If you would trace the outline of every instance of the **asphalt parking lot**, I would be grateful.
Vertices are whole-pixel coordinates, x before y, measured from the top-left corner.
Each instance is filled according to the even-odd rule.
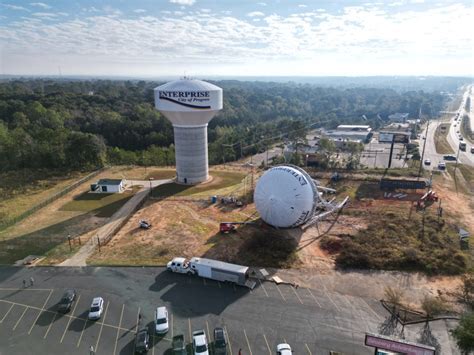
[[[202,329],[206,332],[208,340],[212,340],[212,332],[215,327],[223,327],[227,332],[230,344],[229,354],[270,354],[274,354],[277,343],[289,342],[296,354],[328,354],[330,350],[340,351],[346,354],[371,354],[374,350],[363,346],[363,340],[366,332],[376,332],[386,313],[377,301],[329,292],[323,286],[319,289],[297,288],[287,285],[278,285],[268,282],[260,283],[251,291],[244,288],[191,276],[171,274],[159,268],[0,268],[0,354],[88,354],[92,345],[97,354],[134,354],[134,337],[137,329],[146,326],[153,330],[153,313],[156,306],[167,305],[170,317],[170,331],[164,337],[152,336],[153,346],[149,354],[169,354],[172,335],[183,334],[187,343],[191,342],[191,331]],[[56,311],[56,306],[66,288],[76,288],[77,297],[70,313],[64,315]],[[101,296],[105,301],[103,317],[97,321],[86,320],[92,297]],[[22,279],[28,280],[33,275],[36,285],[22,288]]]

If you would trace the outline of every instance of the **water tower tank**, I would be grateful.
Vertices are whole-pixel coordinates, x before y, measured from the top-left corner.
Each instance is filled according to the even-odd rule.
[[[208,163],[207,130],[208,122],[222,109],[223,103],[222,89],[212,84],[199,80],[185,78],[167,83],[154,89],[155,101],[155,106],[174,126],[174,135],[177,179],[179,183],[192,185],[206,181],[208,177]]]
[[[316,201],[318,197],[318,192],[316,186],[310,176],[303,170],[294,166],[277,166],[265,172],[258,180],[254,194],[254,199],[257,211],[265,222],[276,227],[285,228],[296,227],[303,224],[308,221],[313,217],[316,207]]]

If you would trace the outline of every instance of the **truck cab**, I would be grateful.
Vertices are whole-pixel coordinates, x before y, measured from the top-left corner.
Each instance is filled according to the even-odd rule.
[[[167,263],[167,269],[173,272],[187,274],[194,274],[194,270],[191,269],[189,263],[185,258],[181,257],[176,257],[171,261]]]

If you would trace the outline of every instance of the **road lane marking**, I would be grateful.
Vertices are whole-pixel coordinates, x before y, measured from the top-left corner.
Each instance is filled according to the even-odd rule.
[[[279,286],[277,285],[275,285],[283,300],[286,302],[286,300],[281,291],[280,289],[279,291]]]
[[[312,353],[309,348],[307,344],[305,343],[306,350],[307,350],[309,355],[312,355]]]
[[[0,322],[1,323],[3,323],[4,319],[7,317],[11,310],[11,309],[16,305],[12,303],[10,308],[9,309],[3,317]]]
[[[321,305],[317,299],[308,287],[307,289],[309,293],[320,308],[322,308]]]
[[[229,345],[230,355],[233,355],[232,350],[231,342],[229,334],[225,325],[224,324],[224,329],[227,336],[228,343]]]
[[[252,355],[252,351],[250,345],[245,329],[243,329],[245,338],[249,349],[249,354]]]
[[[67,330],[71,321],[72,317],[69,317],[68,321],[63,334],[61,338],[60,343],[62,343]],[[75,303],[73,310],[71,314],[74,315],[74,313],[79,302],[81,295],[79,295],[79,296]]]
[[[123,304],[122,307],[119,323],[117,331],[115,343],[114,350],[113,354],[115,355],[116,354],[117,346],[120,330],[121,325],[123,316],[124,308],[125,304]]]
[[[294,287],[292,286],[290,286],[293,291],[297,297],[300,303],[303,304],[302,300],[301,299],[297,293]]]
[[[38,315],[35,320],[32,324],[28,332],[28,334],[30,334],[34,326],[38,320],[43,311],[41,310],[38,314]],[[47,303],[53,292],[53,290],[51,290],[45,302],[44,303],[42,308],[44,309]]]
[[[50,323],[46,332],[43,338],[44,339],[46,338],[58,314],[59,313],[55,312],[53,318]]]
[[[258,280],[260,284],[260,285],[264,291],[267,297],[269,297],[269,296],[264,286],[263,285],[263,284],[259,278]]]
[[[29,308],[27,305],[26,307],[19,319],[17,321],[15,325],[12,329],[13,330],[15,330],[18,325],[26,312]]]
[[[81,334],[79,340],[78,338],[77,347],[81,346],[80,345],[80,343],[84,332],[88,319],[86,319],[84,323],[83,330],[82,328]]]
[[[269,352],[269,355],[272,355],[272,351],[271,350],[268,342],[266,337],[264,333],[263,332],[263,336]]]
[[[102,331],[106,317],[109,304],[111,303],[108,300],[106,307],[104,314],[104,315],[99,332],[96,344],[95,351],[97,352],[98,347],[101,336]]]

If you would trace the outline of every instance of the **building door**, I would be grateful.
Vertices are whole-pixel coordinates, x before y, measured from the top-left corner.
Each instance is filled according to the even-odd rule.
[[[107,186],[101,186],[102,192],[107,192]]]

